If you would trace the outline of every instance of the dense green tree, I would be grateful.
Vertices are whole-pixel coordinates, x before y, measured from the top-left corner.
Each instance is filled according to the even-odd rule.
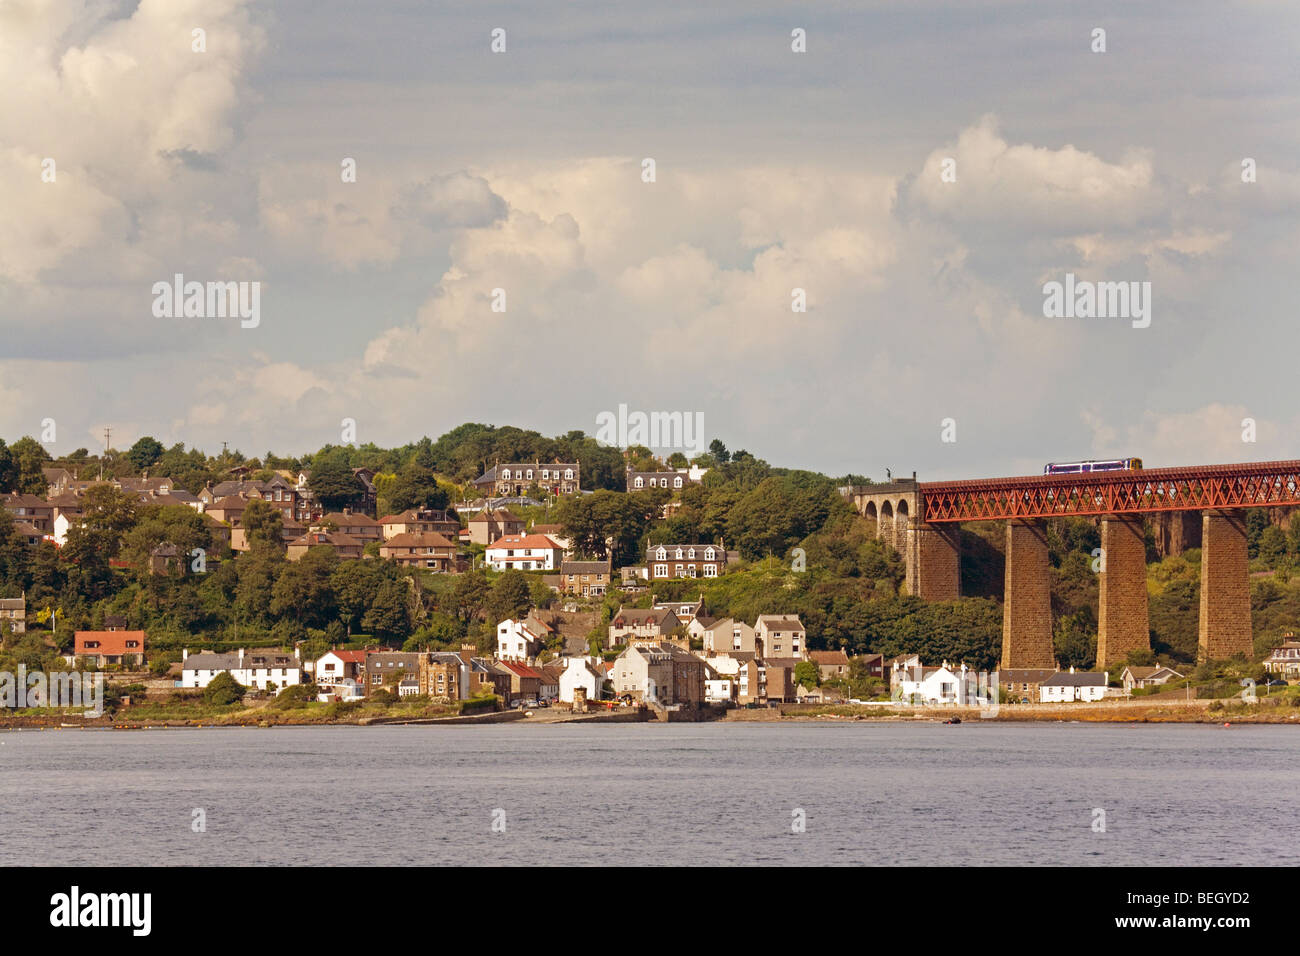
[[[532,597],[527,576],[522,572],[511,569],[502,573],[493,584],[485,605],[489,620],[496,623],[508,618],[517,618],[527,613],[532,606]]]
[[[163,445],[151,436],[144,436],[137,440],[125,453],[125,457],[136,471],[140,472],[148,468],[160,459],[163,455],[165,450]]]
[[[313,459],[312,468],[308,484],[315,497],[327,511],[336,511],[358,504],[363,498],[365,490],[356,476],[344,453],[335,448],[328,455],[319,455]]]
[[[18,471],[16,482],[16,489],[24,493],[45,496],[48,487],[42,470],[52,459],[44,447],[35,439],[29,436],[24,436],[13,443],[10,450]]]
[[[214,676],[203,691],[203,697],[206,703],[213,706],[225,706],[239,702],[246,692],[246,688],[238,683],[228,672],[224,671]]]
[[[402,641],[411,633],[411,622],[408,585],[402,580],[387,580],[380,586],[362,620],[362,627],[383,641]]]
[[[446,490],[439,486],[435,472],[430,468],[413,462],[404,467],[397,475],[392,487],[386,495],[391,511],[397,513],[414,508],[445,509],[449,503],[449,496]]]

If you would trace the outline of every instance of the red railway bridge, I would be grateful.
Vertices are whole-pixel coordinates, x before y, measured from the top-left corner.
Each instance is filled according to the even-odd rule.
[[[1006,523],[1002,669],[1055,667],[1051,620],[1048,551],[1044,521],[1059,517],[1093,517],[1101,520],[1101,561],[1097,666],[1121,664],[1132,650],[1150,648],[1145,562],[1144,516],[1166,512],[1201,512],[1202,548],[1199,642],[1200,659],[1217,659],[1253,651],[1244,513],[1249,508],[1300,507],[1300,461],[1271,462],[939,482],[896,481],[885,485],[854,486],[848,493],[858,511],[877,522],[877,534],[904,556],[909,592],[931,600],[951,600],[960,596],[959,524],[998,520]]]

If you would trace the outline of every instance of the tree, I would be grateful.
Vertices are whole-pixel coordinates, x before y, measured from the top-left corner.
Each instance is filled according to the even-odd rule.
[[[204,689],[203,694],[204,701],[208,704],[214,706],[225,706],[239,702],[247,690],[235,680],[228,671],[223,671],[215,676]]]
[[[14,459],[12,453],[4,441],[0,438],[0,492],[11,492],[17,490],[19,476],[17,464]]]
[[[388,580],[383,583],[371,603],[362,620],[362,627],[385,641],[403,640],[411,633],[411,622],[407,586],[403,580]]]
[[[29,494],[44,495],[48,487],[42,469],[51,460],[51,456],[40,443],[30,436],[25,436],[14,443],[10,450],[18,472],[16,482],[17,491]]]
[[[339,455],[330,455],[318,463],[314,460],[308,484],[315,497],[327,511],[337,511],[360,502],[364,495],[364,489],[345,458]]]
[[[1287,555],[1287,540],[1285,532],[1277,525],[1269,524],[1260,535],[1258,545],[1258,556],[1265,561],[1269,568],[1275,568],[1279,561]]]
[[[248,503],[241,520],[249,549],[268,548],[278,551],[283,549],[283,516],[281,511],[262,499],[253,499]]]
[[[814,661],[800,661],[794,668],[794,680],[806,689],[812,689],[820,684],[820,669]]]
[[[273,586],[270,608],[272,614],[281,618],[292,618],[300,627],[324,627],[336,614],[335,598],[331,585],[331,575],[340,563],[336,550],[329,546],[311,547],[298,561],[287,562]]]
[[[491,620],[496,623],[509,618],[515,618],[527,613],[532,606],[532,599],[527,577],[520,571],[512,569],[502,573],[493,584],[486,602],[486,609]]]
[[[725,445],[721,440],[716,438],[710,442],[709,452],[717,463],[722,464],[727,463],[731,457]]]
[[[441,510],[446,508],[449,502],[449,496],[446,490],[439,486],[436,475],[432,469],[413,462],[402,469],[398,474],[388,495],[389,506],[395,514],[412,508]]]
[[[151,436],[144,436],[137,440],[125,453],[125,457],[138,472],[145,470],[159,460],[164,455],[164,446]]]

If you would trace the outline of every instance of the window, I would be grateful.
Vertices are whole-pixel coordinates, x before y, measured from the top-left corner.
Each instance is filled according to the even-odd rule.
[[[712,578],[717,576],[717,566],[714,564],[707,564],[703,566],[703,576],[707,578]]]
[[[502,479],[510,479],[510,469],[505,469],[502,473]]]
[[[683,554],[683,550],[679,546],[676,550],[675,558],[682,559],[684,555]]]
[[[682,488],[682,479],[678,476],[674,481],[674,488]]]
[[[710,548],[705,551],[705,560],[715,560],[715,554],[714,549]]]
[[[634,487],[639,488],[644,487],[644,479],[638,476],[634,482]]]
[[[655,577],[660,578],[666,578],[668,575],[668,566],[665,564],[655,564]]]
[[[573,477],[573,471],[569,468],[565,473],[565,478],[571,480]]]

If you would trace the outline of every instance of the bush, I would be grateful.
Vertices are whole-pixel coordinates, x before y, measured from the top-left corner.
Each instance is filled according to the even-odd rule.
[[[210,705],[223,706],[238,703],[243,697],[247,689],[236,682],[229,672],[224,671],[213,678],[204,690],[204,701]]]
[[[301,684],[291,686],[283,690],[276,698],[272,706],[281,709],[302,709],[307,703],[315,701],[320,689],[314,684]]]

